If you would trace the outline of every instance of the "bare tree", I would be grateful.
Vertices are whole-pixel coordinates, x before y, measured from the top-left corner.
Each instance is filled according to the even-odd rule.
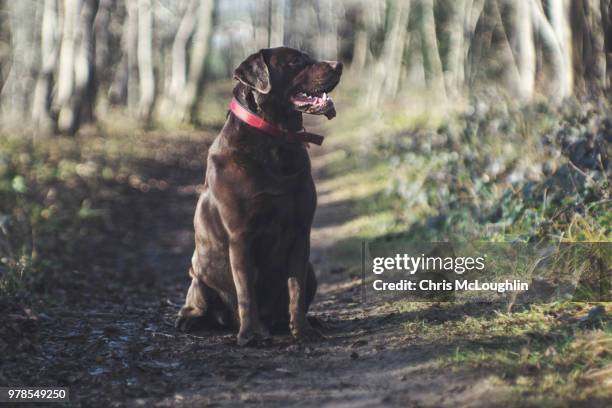
[[[35,46],[39,33],[39,22],[36,17],[42,3],[24,0],[7,2],[8,18],[10,29],[10,43],[12,51],[10,57],[10,69],[0,93],[2,97],[2,110],[4,114],[2,119],[15,124],[23,125],[23,120],[29,109],[31,98],[30,90],[34,88],[35,80],[33,73],[38,70],[39,62],[39,48]]]
[[[604,34],[604,46],[606,57],[606,80],[603,86],[609,90],[612,86],[612,0],[601,0],[600,7],[601,5],[601,18]]]
[[[9,74],[12,59],[12,55],[10,21],[10,12],[8,13],[0,13],[0,91],[4,88],[5,82]],[[7,9],[4,2],[0,0],[0,7]]]
[[[270,47],[276,47],[284,45],[285,15],[285,6],[286,8],[285,0],[269,0],[269,7],[268,14],[269,18],[268,31],[269,29],[268,38],[269,36],[268,45]]]
[[[114,75],[108,91],[109,102],[113,104],[122,105],[127,105],[128,93],[129,70],[128,67],[128,57],[125,51],[125,47],[122,47],[123,53],[117,67],[116,67]],[[127,23],[123,29],[122,44],[126,37]]]
[[[558,42],[561,61],[562,66],[560,68],[561,73],[559,93],[561,97],[565,97],[571,94],[573,90],[572,44],[572,34],[569,19],[570,8],[569,7],[569,0],[547,0],[551,24]]]
[[[80,0],[64,0],[63,9],[63,21],[58,73],[58,87],[56,99],[56,103],[59,109],[65,106],[69,101],[74,91],[74,71],[77,23],[80,5]],[[64,121],[68,120],[72,123],[72,118],[67,119],[65,111],[64,117]]]
[[[551,61],[550,65],[554,74],[554,87],[551,93],[551,97],[553,102],[557,103],[570,94],[571,90],[570,82],[571,74],[567,74],[565,65],[564,52],[560,44],[560,41],[545,14],[539,1],[534,0],[530,0],[530,4],[531,20],[533,25],[544,45],[548,48],[551,55]]]
[[[464,54],[465,58],[464,71],[465,80],[469,82],[470,87],[473,87],[479,79],[486,66],[485,55],[490,47],[498,22],[493,9],[496,3],[494,1],[476,0],[472,1],[468,1],[465,26],[466,35],[468,39]]]
[[[446,92],[443,73],[442,64],[439,51],[436,30],[436,22],[434,12],[434,0],[422,0],[422,29],[423,33],[422,37],[423,45],[422,49],[429,68],[428,76],[429,78],[429,85],[434,95],[446,100]]]
[[[360,6],[357,11],[358,15],[357,19],[356,26],[351,65],[351,70],[358,76],[362,74],[368,58],[369,50],[369,39],[370,33],[368,32],[365,14],[367,13]]]
[[[338,53],[338,12],[339,2],[331,0],[317,0],[317,16],[319,24],[319,29],[316,33],[316,39],[315,56],[322,59],[334,60],[337,59]]]
[[[138,42],[137,51],[138,69],[140,84],[139,117],[147,124],[150,124],[155,98],[155,81],[153,69],[152,44],[153,40],[152,27],[153,25],[151,0],[139,0],[138,5]]]
[[[94,55],[93,22],[98,8],[98,0],[64,0],[64,8],[65,12],[58,78],[58,93],[56,105],[59,107],[58,130],[65,133],[74,133],[82,123],[93,120],[94,102],[92,89],[93,85]]]
[[[485,4],[485,0],[467,0],[465,6],[464,32],[465,36],[465,42],[463,59],[464,61],[464,80],[471,78],[471,68],[469,54],[475,39],[476,29],[479,20],[480,20]]]
[[[391,8],[389,12],[391,19],[388,31],[385,39],[382,53],[374,68],[373,79],[370,83],[369,96],[369,103],[378,104],[382,97],[394,97],[397,93],[399,89],[399,85],[402,68],[402,61],[408,37],[408,23],[410,12],[410,0],[391,2]]]
[[[536,68],[536,53],[534,41],[533,26],[531,16],[532,13],[530,0],[520,1],[515,3],[515,11],[514,20],[516,36],[516,60],[519,74],[518,93],[520,99],[524,102],[530,102],[533,98],[535,82]]]
[[[375,64],[376,62],[371,50],[372,40],[377,29],[381,26],[384,19],[385,9],[385,0],[361,0],[357,5],[354,13],[356,13],[355,32],[351,65],[351,70],[357,75],[361,75],[366,67],[371,64]]]
[[[606,78],[603,87],[608,90],[612,87],[612,0],[601,0],[600,4],[603,29],[604,42],[604,46],[606,58]]]
[[[45,0],[44,5],[41,34],[41,68],[34,93],[32,105],[32,119],[41,134],[48,134],[53,132],[55,127],[55,122],[51,114],[51,104],[54,74],[56,69],[58,49],[58,33],[56,29],[58,22],[58,17],[57,0]]]
[[[606,79],[606,61],[603,24],[602,8],[593,1],[585,0],[574,0],[571,4],[571,23],[573,42],[573,52],[574,86],[576,93],[582,96],[591,96],[595,97],[601,95]],[[608,13],[610,7],[608,2]]]
[[[114,0],[100,0],[98,9],[94,23],[95,57],[95,62],[94,62],[96,78],[100,85],[106,85],[110,79],[111,47],[111,33],[110,33],[112,21],[111,16],[111,8]]]
[[[190,0],[179,26],[172,45],[171,74],[171,78],[168,92],[171,103],[175,104],[185,87],[187,79],[188,53],[188,44],[193,35],[197,20],[197,13],[199,0]]]
[[[214,0],[200,0],[198,11],[198,18],[196,31],[193,39],[188,73],[186,85],[177,107],[178,117],[183,120],[193,121],[195,118],[195,113],[202,88],[206,59],[208,52],[213,23],[214,5]]]
[[[79,111],[79,124],[92,122],[94,119],[96,87],[95,66],[95,40],[93,28],[99,5],[99,0],[84,0],[80,13],[78,29],[78,39],[79,41],[75,61],[75,90],[76,96],[74,109]]]
[[[138,19],[137,4],[134,0],[125,5],[126,11],[126,17],[124,22],[123,20],[121,39],[121,58],[114,75],[108,94],[111,103],[133,107],[136,102],[136,97],[138,94],[138,86],[137,82],[138,76],[137,54],[138,32]]]
[[[261,0],[252,5],[251,12],[251,25],[253,32],[253,49],[267,48],[271,40],[270,35],[270,14],[273,0]]]
[[[135,110],[139,100],[139,81],[138,58],[138,38],[139,24],[138,19],[139,15],[138,10],[138,2],[134,0],[126,2],[127,15],[127,19],[125,23],[125,32],[126,36],[123,53],[126,59],[126,63],[127,73],[125,82],[127,98],[127,106]]]
[[[465,76],[464,69],[464,50],[465,34],[464,30],[467,10],[466,11],[467,0],[455,0],[450,3],[452,8],[450,13],[451,15],[448,27],[448,51],[446,57],[445,82],[451,96],[457,96],[462,90]]]
[[[248,4],[248,7],[223,7],[216,26],[216,0],[22,0],[3,2],[8,13],[0,15],[0,100],[3,116],[19,123],[30,113],[34,125],[44,134],[54,129],[69,133],[76,131],[82,123],[93,120],[96,100],[101,102],[98,113],[103,115],[105,102],[127,106],[126,111],[149,124],[155,114],[193,122],[201,99],[206,68],[216,75],[230,75],[238,60],[261,47],[287,45],[299,48],[321,59],[341,59],[350,63],[352,75],[371,76],[360,91],[366,93],[368,102],[376,104],[416,89],[435,95],[442,102],[470,92],[477,94],[492,89],[515,94],[522,103],[531,103],[536,91],[555,104],[570,95],[601,97],[612,82],[612,0],[270,0],[224,3],[229,5]],[[158,98],[161,109],[155,109]]]

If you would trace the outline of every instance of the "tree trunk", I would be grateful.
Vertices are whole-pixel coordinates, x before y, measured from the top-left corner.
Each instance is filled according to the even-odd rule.
[[[369,33],[365,30],[366,29],[362,27],[358,28],[355,34],[355,40],[353,48],[353,55],[351,63],[351,71],[358,77],[362,74],[366,65],[368,53],[369,43]]]
[[[121,44],[121,58],[113,78],[109,91],[109,99],[112,104],[125,105],[133,108],[138,90],[136,82],[138,75],[137,60],[136,56],[137,52],[137,32],[138,16],[135,1],[130,1],[126,6],[126,17],[122,25]]]
[[[552,26],[546,17],[539,1],[531,0],[531,18],[534,29],[538,32],[539,36],[543,43],[550,50],[551,56],[551,66],[555,77],[553,90],[551,96],[553,103],[557,103],[569,95],[569,89],[568,76],[565,71],[565,66],[564,53],[560,45],[560,42]],[[560,2],[562,0],[554,0]]]
[[[111,9],[113,0],[100,0],[98,11],[94,22],[95,54],[94,63],[97,83],[106,84],[110,81],[110,46],[111,48],[110,39]]]
[[[500,7],[501,6],[500,1],[492,1],[491,4],[492,13],[501,38],[503,39],[499,46],[501,55],[498,57],[503,67],[503,77],[505,84],[509,89],[513,89],[521,80],[516,61],[513,52],[511,44],[512,41],[507,29]]]
[[[561,87],[559,91],[561,97],[566,97],[572,94],[573,88],[572,48],[572,34],[569,22],[569,0],[548,0],[548,8],[552,27],[557,38],[561,55],[562,65],[562,70]]]
[[[270,40],[270,35],[269,31],[271,2],[274,0],[261,0],[256,2],[253,8],[251,17],[253,33],[253,49],[267,48]]]
[[[364,73],[367,66],[371,63],[375,64],[374,58],[370,49],[371,43],[371,39],[379,27],[381,18],[384,14],[385,5],[384,1],[378,0],[373,0],[366,3],[361,3],[357,9],[355,36],[353,47],[353,56],[351,62],[351,70],[357,78]]]
[[[153,39],[152,30],[152,21],[151,0],[139,0],[138,5],[138,43],[137,47],[138,69],[140,84],[139,117],[148,125],[150,124],[155,100],[155,81],[153,68],[152,51],[152,43]]]
[[[138,57],[138,44],[139,24],[138,19],[139,15],[138,10],[138,0],[130,0],[126,5],[127,10],[126,33],[126,42],[124,52],[126,56],[127,76],[126,86],[127,90],[127,102],[128,106],[132,111],[136,111],[139,104],[139,80]]]
[[[23,127],[26,112],[30,112],[30,90],[34,88],[35,80],[33,73],[39,69],[38,57],[40,48],[36,47],[38,30],[38,22],[32,17],[36,15],[36,9],[39,5],[39,2],[11,1],[7,3],[10,32],[12,57],[10,61],[10,69],[0,93],[2,100],[3,121],[7,120],[12,125]]]
[[[121,58],[117,67],[108,92],[109,100],[110,104],[123,105],[127,105],[129,72],[128,67],[128,58],[126,54],[122,54]]]
[[[193,122],[195,119],[198,102],[202,90],[206,59],[208,54],[209,44],[212,32],[214,8],[214,0],[200,0],[198,12],[198,18],[196,31],[193,38],[189,69],[186,86],[178,105],[178,117],[182,120]]]
[[[601,0],[600,6],[601,10],[602,23],[604,31],[604,44],[606,63],[606,79],[603,85],[605,89],[609,90],[612,86],[612,0]]]
[[[98,0],[65,0],[65,9],[64,34],[67,43],[62,42],[62,48],[60,56],[60,68],[59,80],[65,84],[58,83],[58,99],[59,113],[57,126],[60,132],[67,133],[74,133],[82,123],[92,121],[94,108],[93,91],[94,85],[94,49],[93,24],[98,6]]]
[[[64,0],[62,34],[58,73],[56,104],[60,110],[66,105],[73,94],[74,86],[74,67],[75,53],[76,29],[80,4],[80,0]]]
[[[277,0],[273,1],[271,0],[269,14],[269,47],[274,47],[283,46],[284,44],[285,4],[285,0]]]
[[[318,9],[317,11],[319,23],[319,29],[317,32],[316,42],[315,55],[318,59],[333,60],[337,59],[338,55],[338,23],[337,12],[334,0],[318,0],[317,3]]]
[[[412,88],[420,92],[427,90],[427,82],[424,58],[424,54],[422,51],[422,46],[423,42],[422,38],[422,33],[419,29],[411,33],[411,34],[408,46],[407,46],[410,56],[409,65],[405,69],[403,75],[406,81]]]
[[[428,69],[428,77],[431,89],[436,96],[446,101],[446,91],[444,83],[444,78],[442,65],[439,52],[434,11],[434,0],[422,0],[422,9],[423,51]]]
[[[96,81],[95,68],[95,40],[93,28],[99,5],[99,0],[85,0],[81,10],[78,29],[79,39],[75,61],[75,90],[77,94],[77,100],[74,102],[80,106],[73,109],[78,110],[80,123],[85,123],[92,122],[94,119]]]
[[[518,94],[521,101],[528,104],[533,99],[536,69],[536,55],[534,41],[531,5],[530,0],[515,2],[515,10],[514,19],[516,38],[516,61],[519,73],[520,80],[518,86]]]
[[[447,89],[452,97],[458,96],[461,92],[464,82],[464,44],[465,38],[464,29],[466,17],[466,0],[454,0],[449,4],[452,4],[451,16],[448,26],[449,35],[447,56],[446,61],[445,80]]]
[[[594,5],[592,0],[574,0],[571,4],[571,24],[573,36],[573,57],[574,79],[574,90],[578,95],[596,97],[602,94],[606,73],[606,56],[604,52],[604,44],[601,8]]]
[[[484,9],[484,0],[467,0],[465,7],[465,22],[464,20],[465,43],[463,59],[464,63],[464,82],[469,81],[475,76],[473,72],[474,71],[472,63],[473,58],[470,58],[470,54],[474,54],[474,46],[478,43],[475,39],[476,30]]]
[[[11,25],[10,20],[11,11],[3,13],[0,13],[0,91],[3,89],[10,71],[12,56],[12,50],[10,45],[11,41]],[[9,9],[5,2],[0,0],[0,6],[4,9]]]
[[[374,104],[378,104],[383,97],[395,97],[398,91],[403,62],[403,57],[408,36],[408,31],[407,29],[410,11],[410,0],[397,0],[392,3],[390,12],[391,20],[390,25],[385,40],[382,53],[375,66],[374,77],[370,83],[370,87],[368,101]]]
[[[56,26],[58,22],[57,9],[57,0],[45,0],[44,5],[41,36],[41,68],[34,93],[32,105],[32,120],[41,135],[45,135],[53,133],[55,125],[51,113],[51,95],[53,87],[53,78],[56,67],[58,47]]]
[[[199,0],[191,0],[181,21],[173,42],[172,48],[171,75],[170,85],[168,90],[170,102],[174,105],[178,100],[186,84],[188,59],[187,51],[188,43],[193,34],[196,25]]]

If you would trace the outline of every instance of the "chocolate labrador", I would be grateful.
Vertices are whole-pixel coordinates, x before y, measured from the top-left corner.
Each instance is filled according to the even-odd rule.
[[[179,330],[188,331],[210,325],[220,325],[238,328],[237,343],[243,345],[269,338],[269,328],[288,327],[295,339],[307,339],[319,336],[305,316],[315,294],[317,283],[309,258],[311,225],[316,205],[316,196],[306,142],[320,143],[320,137],[303,131],[302,114],[324,115],[330,119],[335,116],[335,108],[328,94],[338,84],[343,69],[340,62],[318,61],[295,49],[280,47],[261,50],[247,58],[234,72],[234,78],[238,80],[225,124],[209,149],[204,190],[199,198],[194,219],[196,246],[189,273],[192,279],[184,305],[178,314],[176,325]]]

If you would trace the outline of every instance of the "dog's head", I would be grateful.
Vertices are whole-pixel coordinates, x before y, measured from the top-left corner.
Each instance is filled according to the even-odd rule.
[[[328,95],[339,82],[342,72],[342,63],[334,61],[317,61],[306,54],[294,49],[286,47],[263,49],[256,53],[251,55],[236,68],[233,75],[240,83],[237,88],[242,88],[244,98],[252,109],[254,104],[257,109],[267,117],[283,122],[284,117],[293,117],[301,112],[316,115],[324,115],[329,119],[333,118],[336,114],[332,99]]]

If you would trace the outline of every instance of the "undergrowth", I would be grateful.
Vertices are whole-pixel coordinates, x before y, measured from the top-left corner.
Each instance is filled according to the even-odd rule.
[[[437,359],[440,369],[449,369],[457,374],[494,373],[501,383],[511,387],[515,395],[516,406],[570,406],[581,401],[589,401],[596,407],[610,398],[612,363],[612,322],[608,316],[612,308],[610,304],[589,305],[582,303],[557,303],[527,306],[513,313],[499,311],[485,304],[429,304],[404,302],[398,304],[400,311],[415,313],[415,318],[403,326],[413,341],[430,342],[448,346],[449,351]]]
[[[73,137],[58,137],[36,140],[26,135],[0,136],[0,298],[10,296],[27,300],[31,294],[43,295],[52,288],[62,287],[66,289],[76,282],[75,275],[88,276],[95,275],[93,259],[101,260],[97,265],[119,262],[119,253],[130,253],[132,223],[139,221],[126,218],[127,208],[134,206],[134,213],[138,213],[136,199],[156,200],[155,193],[174,187],[166,180],[174,167],[202,168],[202,157],[198,161],[181,159],[194,156],[180,153],[194,149],[204,152],[210,132],[145,132],[136,130],[121,132],[100,127],[87,129]],[[129,269],[130,261],[123,259]]]
[[[381,135],[376,149],[380,157],[391,162],[391,178],[387,193],[399,221],[404,219],[409,226],[405,238],[424,241],[454,240],[521,241],[608,242],[612,238],[611,221],[610,181],[611,173],[609,162],[612,151],[612,116],[600,107],[583,108],[569,105],[560,111],[553,111],[544,106],[513,110],[493,106],[480,110],[476,108],[454,121],[441,124],[435,129],[419,128]]]

